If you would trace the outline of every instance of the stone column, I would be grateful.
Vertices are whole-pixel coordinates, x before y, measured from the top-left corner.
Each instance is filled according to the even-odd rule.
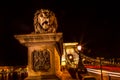
[[[27,65],[28,73],[28,77],[24,80],[57,80],[61,79],[61,76],[62,72],[60,70],[60,57],[62,54],[61,50],[60,46],[61,47],[63,43],[62,42],[62,33],[51,33],[47,34],[31,34],[19,35],[15,35],[15,38],[22,44],[27,47],[28,47],[28,67]]]

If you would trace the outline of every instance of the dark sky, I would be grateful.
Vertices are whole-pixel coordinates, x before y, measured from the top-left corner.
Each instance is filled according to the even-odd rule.
[[[2,2],[0,8],[0,51],[1,49],[0,56],[0,63],[8,64],[11,65],[16,64],[16,62],[20,64],[27,63],[27,58],[26,60],[27,53],[27,49],[23,46],[20,45],[17,40],[15,40],[13,36],[17,34],[28,34],[34,31],[33,22],[34,13],[39,9],[44,8],[46,8],[52,10],[56,15],[58,22],[58,32],[63,32],[63,41],[66,42],[71,42],[76,41],[80,42],[85,45],[84,46],[86,51],[85,52],[86,55],[94,57],[99,56],[103,56],[112,58],[113,57],[119,57],[120,55],[120,33],[119,29],[120,23],[120,15],[118,2],[113,1],[113,2],[108,1],[104,2],[88,1],[90,2],[84,1],[60,0],[33,0],[29,1],[23,0],[19,0],[15,1],[10,1],[6,3],[6,1]]]

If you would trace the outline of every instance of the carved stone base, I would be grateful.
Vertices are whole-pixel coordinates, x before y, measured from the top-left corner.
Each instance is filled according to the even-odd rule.
[[[62,53],[62,46],[61,48],[62,44],[62,33],[51,33],[47,34],[33,34],[19,35],[15,35],[15,38],[19,40],[21,44],[26,45],[24,46],[28,47],[28,67],[27,65],[28,77],[24,80],[61,80],[58,78],[62,77],[59,75],[61,75],[60,66],[60,57]]]
[[[55,75],[41,75],[43,76],[38,77],[40,76],[30,76],[24,79],[25,80],[62,80],[60,78]]]

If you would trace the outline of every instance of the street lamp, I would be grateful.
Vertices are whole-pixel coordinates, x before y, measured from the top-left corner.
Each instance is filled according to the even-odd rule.
[[[77,46],[79,58],[78,65],[78,71],[81,75],[82,74],[87,72],[87,70],[84,66],[82,62],[81,52],[82,48],[82,46],[80,45]]]
[[[79,44],[77,47],[77,51],[79,52],[77,52],[79,56],[79,58],[77,70],[77,74],[80,80],[82,80],[82,75],[80,74],[86,74],[87,72],[87,70],[84,66],[82,62],[81,52],[82,48],[81,44],[80,46]]]
[[[79,58],[78,64],[78,68],[80,68],[83,64],[82,63],[81,52],[82,46],[80,45],[77,46]]]
[[[78,51],[81,51],[82,47],[83,46],[79,45],[77,47]]]

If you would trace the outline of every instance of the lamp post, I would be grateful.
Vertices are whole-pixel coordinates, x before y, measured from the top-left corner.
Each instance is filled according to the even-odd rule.
[[[77,46],[79,58],[78,65],[78,72],[82,74],[87,72],[87,71],[82,62],[81,52],[82,48],[82,46],[80,45]]]
[[[81,80],[82,80],[82,75],[80,74],[86,74],[87,72],[87,70],[84,66],[82,62],[81,52],[82,48],[81,44],[80,46],[79,44],[77,47],[79,58],[77,70],[78,78]]]
[[[80,68],[82,66],[82,62],[81,53],[82,46],[80,45],[77,46],[79,58],[78,64],[78,68]]]
[[[101,80],[103,80],[102,68],[102,59],[104,59],[100,57],[100,64],[101,76]]]

